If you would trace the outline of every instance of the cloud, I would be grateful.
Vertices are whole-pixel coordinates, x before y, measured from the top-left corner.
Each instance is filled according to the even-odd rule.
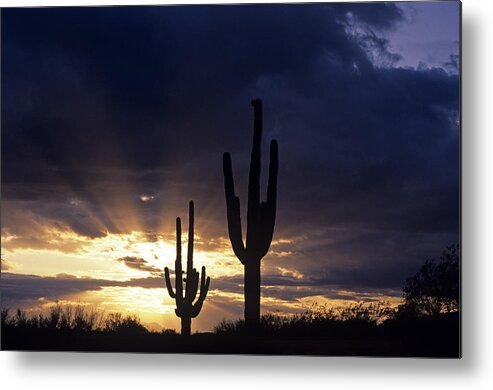
[[[91,291],[98,291],[104,288],[113,287],[136,287],[148,289],[165,288],[163,277],[133,278],[125,281],[91,278],[81,278],[68,274],[58,274],[53,277],[48,277],[2,272],[2,307],[22,307],[40,300],[52,302],[73,297],[77,299],[83,298],[83,293]],[[377,300],[383,297],[401,297],[401,289],[356,288],[352,286],[348,286],[333,284],[330,280],[320,279],[303,279],[274,275],[263,275],[262,280],[262,296],[272,309],[281,310],[286,306],[299,303],[302,298],[321,297],[328,299],[347,301],[370,301]],[[230,309],[235,312],[239,310],[236,306],[243,307],[243,277],[216,277],[211,282],[211,291],[207,300],[212,304],[218,304],[218,298],[221,302],[225,299],[234,302],[235,308]]]
[[[153,266],[148,264],[146,260],[142,258],[131,256],[128,256],[120,258],[119,257],[118,261],[123,262],[128,268],[133,269],[149,272],[149,273],[159,275],[163,274],[163,271]]]
[[[398,5],[393,3],[382,3],[378,4],[370,3],[353,4],[347,3],[345,4],[338,4],[333,7],[341,13],[350,14],[357,18],[360,23],[364,24],[373,29],[380,30],[387,30],[396,28],[397,24],[402,22],[406,19],[404,13]]]
[[[1,258],[0,263],[0,268],[2,272],[10,270],[11,267],[7,260],[3,258]]]
[[[458,74],[459,70],[459,66],[460,58],[458,54],[450,54],[449,57],[448,61],[447,61],[443,64],[445,69],[449,71],[450,73],[454,74]]]
[[[37,211],[30,210],[34,203],[29,201],[27,205],[22,202],[8,201],[2,201],[2,247],[4,250],[25,248],[34,249],[39,249],[58,250],[62,252],[74,252],[80,249],[89,242],[89,237],[75,230],[62,219],[57,217],[57,211],[50,213],[45,213],[47,208],[51,209],[50,204],[37,203]],[[84,223],[83,218],[79,218],[75,223],[80,225]],[[51,205],[55,209],[56,205]],[[64,207],[59,204],[58,207]]]

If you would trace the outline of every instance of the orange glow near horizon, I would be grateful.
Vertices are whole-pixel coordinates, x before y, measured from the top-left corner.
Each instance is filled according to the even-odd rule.
[[[179,330],[181,320],[174,315],[175,301],[169,297],[164,284],[163,270],[166,266],[173,270],[176,253],[175,235],[152,235],[137,231],[124,234],[109,233],[102,237],[92,238],[81,236],[70,230],[47,227],[44,233],[44,247],[30,247],[24,242],[16,247],[16,237],[4,231],[2,235],[2,257],[8,261],[8,272],[45,277],[76,278],[82,279],[87,278],[114,281],[122,284],[115,286],[102,286],[96,289],[64,294],[54,299],[39,298],[26,309],[32,313],[47,310],[56,303],[94,307],[105,313],[118,312],[137,315],[148,328],[155,330],[170,328]],[[194,265],[197,269],[206,265],[207,275],[211,277],[211,288],[201,313],[194,321],[194,330],[208,331],[222,319],[237,319],[242,316],[243,306],[242,286],[238,285],[238,292],[222,291],[214,285],[214,281],[224,277],[243,277],[243,266],[233,254],[228,238],[219,237],[212,243],[205,242],[198,231],[195,235]],[[315,302],[336,306],[342,306],[355,302],[350,299],[332,299],[313,295],[309,287],[288,287],[300,293],[301,298],[289,300],[271,297],[268,293],[271,287],[263,286],[262,311],[268,313],[286,314],[305,311]],[[144,279],[149,277],[162,278],[162,285],[142,287],[124,285],[133,279]],[[275,267],[279,275],[301,280],[305,277],[299,270],[286,267]],[[120,258],[133,257],[145,260],[146,270],[129,268]],[[285,258],[292,254],[288,251],[275,252],[277,244],[293,244],[293,239],[282,238],[274,241],[272,255]],[[186,234],[182,237],[183,253],[182,262],[186,262]],[[374,297],[397,304],[396,298]],[[280,286],[273,289],[280,289],[289,288]],[[344,296],[343,290],[339,295]]]

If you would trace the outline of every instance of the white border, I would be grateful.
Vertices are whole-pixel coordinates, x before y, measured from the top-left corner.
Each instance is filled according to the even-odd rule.
[[[492,0],[463,0],[463,144],[462,194],[463,268],[463,359],[457,360],[354,358],[225,356],[63,353],[30,353],[0,352],[0,386],[5,389],[43,388],[57,388],[86,389],[90,388],[135,389],[180,387],[186,389],[191,388],[238,389],[256,387],[260,388],[307,389],[313,385],[321,388],[354,389],[482,389],[491,388],[493,381],[492,353],[493,349],[493,307],[492,296],[493,262],[492,247],[493,151],[491,118],[492,104],[493,43]],[[173,4],[181,1],[127,1],[107,2],[85,1],[50,1],[0,0],[0,6],[86,5]],[[188,0],[181,3],[193,4],[208,2]],[[218,0],[214,3],[232,3]]]

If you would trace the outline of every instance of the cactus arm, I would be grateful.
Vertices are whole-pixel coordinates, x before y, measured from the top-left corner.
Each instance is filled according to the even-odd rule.
[[[165,281],[168,293],[170,296],[170,297],[174,299],[176,296],[173,290],[171,281],[170,277],[170,273],[168,267],[165,267]]]
[[[269,174],[267,194],[267,198],[266,202],[262,202],[260,207],[261,219],[261,227],[262,231],[261,238],[259,245],[259,252],[260,258],[264,257],[268,251],[273,237],[276,215],[277,182],[278,170],[278,149],[276,140],[272,140],[270,147],[270,159]]]
[[[201,274],[201,278],[200,295],[204,299],[208,292],[210,283],[210,277],[207,277],[206,279],[206,271],[205,266],[202,266]]]
[[[234,184],[232,169],[231,157],[229,153],[224,153],[223,158],[223,167],[226,201],[227,209],[228,231],[233,250],[238,259],[244,264],[245,258],[245,250],[242,233],[240,209],[240,199],[235,195]]]
[[[191,318],[196,318],[200,312],[202,308],[203,304],[203,301],[198,300],[192,307],[190,313]]]
[[[203,293],[201,290],[202,300],[204,300],[208,293],[210,285],[210,277],[208,276],[204,285]]]
[[[266,202],[270,210],[271,215],[273,212],[274,220],[275,221],[277,190],[278,164],[278,146],[276,140],[272,140],[270,146],[270,157],[269,174],[267,194],[267,200]]]
[[[198,291],[199,291],[199,281],[200,277],[199,272],[196,271],[196,269],[194,269],[194,282],[192,291],[191,296],[191,300],[192,302],[196,299]]]
[[[268,225],[267,221],[269,218],[269,213],[268,206],[266,202],[262,202],[260,206],[261,224],[259,227],[259,233],[257,239],[257,244],[255,253],[255,257],[261,259],[266,255],[270,247],[271,242],[273,233],[273,225],[272,228]]]
[[[210,284],[210,277],[206,277],[205,267],[202,267],[201,282],[200,293],[199,297],[193,306],[192,305],[191,314],[192,318],[195,318],[200,312],[202,308],[203,304],[208,292]]]

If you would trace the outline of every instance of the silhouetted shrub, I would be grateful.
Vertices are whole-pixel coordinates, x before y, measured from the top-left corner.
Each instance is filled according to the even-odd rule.
[[[178,335],[177,331],[173,329],[164,329],[162,330],[161,330],[159,334],[164,335]]]
[[[256,332],[261,334],[272,335],[316,335],[327,334],[327,332],[350,333],[371,329],[382,323],[387,319],[393,316],[394,310],[385,302],[376,302],[372,303],[357,303],[341,308],[336,308],[315,304],[308,310],[299,314],[285,315],[267,314],[260,317],[260,325]],[[214,329],[215,334],[240,334],[246,332],[245,320],[241,319],[236,321],[230,321],[222,320]]]
[[[127,333],[131,332],[140,333],[144,333],[148,332],[147,328],[142,324],[139,318],[135,315],[130,315],[124,316],[120,313],[115,313],[108,316],[105,321],[103,330],[107,332],[113,332],[120,333],[122,332]]]
[[[7,325],[10,323],[8,322],[10,318],[9,315],[9,309],[2,309],[1,312],[1,323],[2,327]]]
[[[47,314],[28,315],[21,310],[10,314],[8,310],[2,310],[2,321],[1,348],[5,350],[84,351],[199,353],[312,354],[317,355],[376,356],[417,356],[460,357],[460,324],[458,312],[441,314],[437,316],[423,316],[404,320],[394,318],[388,321],[386,317],[392,314],[392,309],[383,303],[358,303],[345,308],[332,308],[325,306],[315,305],[304,313],[293,315],[267,314],[261,317],[260,326],[255,333],[245,330],[245,321],[222,321],[216,328],[214,333],[197,333],[185,339],[170,329],[157,332],[147,331],[136,316],[126,316],[121,314],[99,315],[97,322],[88,315],[77,314],[75,308],[55,307]]]
[[[48,314],[41,313],[29,316],[23,310],[17,309],[15,315],[10,315],[9,309],[3,309],[1,313],[1,320],[2,328],[11,328],[23,330],[52,330],[80,332],[102,331],[107,332],[149,332],[136,315],[130,315],[124,316],[120,313],[115,313],[107,315],[103,312],[99,311],[95,308],[88,308],[81,305],[74,306],[68,305],[64,306],[57,304],[50,308]]]
[[[406,280],[406,283],[403,289],[405,303],[400,306],[396,316],[402,318],[407,317],[429,315],[437,315],[441,313],[447,313],[459,310],[460,281],[459,258],[459,248],[457,244],[446,248],[443,252],[438,261],[435,259],[428,260],[424,263],[416,274]]]

